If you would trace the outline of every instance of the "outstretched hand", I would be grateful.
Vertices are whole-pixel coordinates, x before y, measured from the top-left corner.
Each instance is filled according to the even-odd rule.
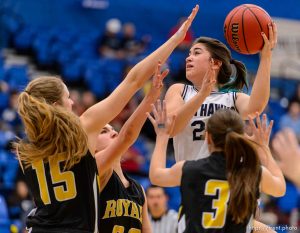
[[[279,167],[280,167],[284,175],[293,182],[299,187],[300,187],[300,153],[299,144],[296,136],[294,132],[290,129],[285,129],[276,134],[272,142],[272,147],[278,160]]]
[[[159,97],[163,86],[163,82],[164,78],[168,75],[169,71],[169,69],[167,69],[162,72],[161,71],[161,67],[162,65],[160,61],[159,61],[157,65],[155,73],[152,79],[152,83],[150,91],[149,90],[148,96],[153,98],[155,100]]]
[[[267,122],[267,118],[266,114],[263,114],[262,118],[262,122],[259,115],[259,113],[256,113],[256,121],[257,127],[254,123],[253,118],[252,120],[249,116],[249,122],[253,135],[250,137],[248,138],[250,139],[258,144],[262,146],[267,146],[268,148],[270,136],[272,130],[273,124],[273,120],[270,121],[269,126]]]
[[[268,25],[269,31],[269,38],[267,38],[266,34],[262,32],[262,36],[264,41],[264,45],[262,49],[261,54],[262,56],[267,55],[271,55],[271,51],[276,47],[277,41],[277,27],[274,21]]]
[[[248,135],[248,138],[258,144],[259,146],[257,149],[259,158],[262,164],[263,165],[267,165],[269,160],[269,156],[273,156],[269,153],[268,154],[269,148],[269,142],[271,131],[272,131],[273,121],[270,122],[268,126],[267,122],[267,118],[266,114],[263,114],[262,118],[262,122],[261,120],[258,112],[256,112],[256,125],[255,125],[253,120],[249,115],[249,124],[253,134],[250,138]]]
[[[150,113],[147,113],[147,115],[153,126],[157,135],[170,135],[173,129],[175,121],[175,115],[171,116],[168,117],[167,112],[165,99],[162,104],[160,100],[157,100],[156,105],[152,104],[152,112],[154,117],[151,116]]]
[[[186,34],[190,27],[199,9],[199,5],[196,5],[193,9],[191,13],[184,23],[181,26],[178,30],[174,35],[178,40],[178,43],[182,42],[184,39],[186,35]]]
[[[216,82],[216,70],[212,68],[213,60],[211,60],[211,66],[208,68],[203,80],[201,87],[202,88],[198,91],[200,92],[206,96],[210,95],[211,92],[215,86]]]

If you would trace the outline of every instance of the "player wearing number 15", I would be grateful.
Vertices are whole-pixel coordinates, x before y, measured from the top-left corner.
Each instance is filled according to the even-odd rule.
[[[31,211],[26,221],[26,225],[29,231],[33,233],[38,232],[48,233],[57,232],[91,232],[97,232],[96,224],[97,208],[98,203],[97,192],[98,189],[96,179],[97,170],[94,157],[88,151],[87,130],[83,127],[79,117],[72,113],[72,106],[73,102],[69,97],[69,92],[66,86],[61,79],[54,77],[41,77],[33,80],[28,84],[24,92],[19,95],[19,113],[22,118],[24,125],[26,134],[26,138],[15,143],[16,151],[22,168],[32,194],[36,208]]]
[[[281,196],[285,194],[285,182],[282,174],[267,147],[271,126],[267,127],[265,116],[263,123],[256,128],[253,122],[252,126],[255,132],[254,143],[244,136],[244,122],[237,112],[227,109],[219,110],[208,119],[206,135],[210,154],[207,158],[191,161],[182,161],[178,162],[170,168],[165,168],[167,142],[174,123],[174,118],[166,120],[166,110],[161,111],[159,107],[153,109],[154,117],[149,116],[157,135],[156,143],[150,167],[150,179],[153,184],[165,187],[181,186],[182,208],[179,214],[178,232],[191,233],[242,233],[251,232],[255,224],[251,220],[255,213],[260,190],[268,195]],[[260,158],[268,160],[266,167],[260,165]],[[164,124],[164,128],[157,126]]]

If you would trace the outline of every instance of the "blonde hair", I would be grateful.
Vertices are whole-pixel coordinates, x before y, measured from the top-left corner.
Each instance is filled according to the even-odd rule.
[[[43,160],[47,162],[49,157],[52,156],[57,158],[61,157],[65,158],[65,162],[64,169],[69,169],[75,164],[79,162],[82,157],[86,155],[88,149],[87,144],[87,136],[79,120],[78,116],[60,106],[55,106],[52,104],[57,103],[61,104],[61,100],[64,92],[64,84],[61,79],[54,77],[40,77],[31,81],[20,95],[18,99],[18,111],[22,119],[27,137],[26,139],[19,139],[18,142],[14,143],[14,148],[17,150],[19,158],[25,165],[26,168],[36,161]]]

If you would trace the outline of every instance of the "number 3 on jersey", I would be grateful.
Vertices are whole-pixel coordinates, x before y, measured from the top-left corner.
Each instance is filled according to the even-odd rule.
[[[75,177],[73,171],[66,171],[62,172],[60,168],[60,163],[64,161],[63,157],[55,160],[53,159],[49,159],[49,165],[51,177],[52,184],[65,183],[57,186],[53,188],[55,197],[57,201],[63,201],[72,199],[76,197],[77,193],[75,182]],[[40,192],[41,198],[44,204],[46,205],[51,203],[47,181],[45,171],[45,166],[43,160],[36,162],[31,167],[36,171]]]
[[[229,185],[227,181],[221,180],[208,180],[206,183],[205,189],[205,193],[204,194],[208,196],[215,196],[217,193],[217,189],[219,192],[218,191],[218,196],[215,200],[214,198],[212,204],[212,209],[214,209],[216,213],[210,212],[203,212],[202,221],[202,225],[205,229],[214,228],[221,228],[225,225],[227,209],[227,203],[229,199]]]

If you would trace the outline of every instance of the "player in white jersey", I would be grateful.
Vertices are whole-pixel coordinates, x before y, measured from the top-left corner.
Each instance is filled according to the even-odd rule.
[[[175,154],[176,161],[187,160],[195,160],[199,158],[207,157],[209,153],[207,145],[204,140],[205,132],[205,127],[208,120],[212,114],[220,108],[224,109],[224,108],[236,110],[235,104],[236,96],[236,92],[231,92],[229,93],[212,91],[209,96],[207,96],[201,106],[193,116],[190,120],[187,127],[186,127],[178,134],[173,138]],[[198,92],[198,90],[194,86],[190,85],[184,85],[182,96],[183,100],[186,102],[193,98]]]
[[[176,114],[176,118],[175,125],[172,132],[172,136],[176,135],[174,138],[175,161],[199,159],[208,156],[207,149],[202,147],[206,144],[204,139],[205,123],[212,114],[216,111],[219,106],[235,109],[245,120],[249,115],[254,117],[256,112],[261,113],[267,105],[270,92],[270,76],[272,49],[276,46],[277,40],[277,29],[275,23],[269,24],[269,39],[262,33],[264,41],[264,46],[261,51],[260,62],[259,66],[250,96],[240,91],[247,85],[246,72],[246,68],[243,63],[232,58],[230,50],[221,41],[211,38],[205,37],[201,37],[196,40],[191,47],[189,55],[186,59],[186,77],[193,85],[176,84],[172,85],[167,92],[165,99],[168,107],[168,111],[171,115]],[[223,93],[219,90],[223,90],[229,93]],[[227,90],[237,90],[236,93]],[[232,76],[235,72],[235,77]]]

